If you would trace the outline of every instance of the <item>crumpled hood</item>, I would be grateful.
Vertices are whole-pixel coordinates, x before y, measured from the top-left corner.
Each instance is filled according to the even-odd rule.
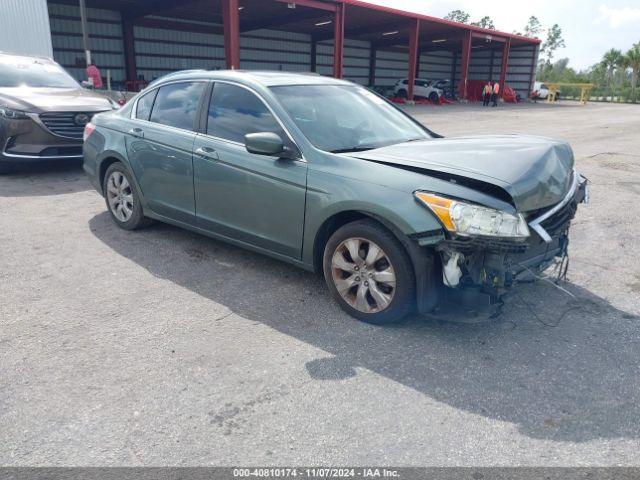
[[[17,87],[15,88],[0,88],[0,104],[14,109],[38,113],[53,111],[74,111],[93,112],[111,110],[113,104],[102,94],[82,88],[39,88]]]
[[[463,177],[500,187],[508,193],[519,211],[524,212],[543,208],[557,203],[563,199],[570,187],[574,161],[573,152],[568,143],[542,137],[522,135],[489,135],[483,136],[453,137],[403,143],[377,149],[349,154],[354,157],[401,167],[407,167],[423,170],[425,174],[441,172],[456,177]]]

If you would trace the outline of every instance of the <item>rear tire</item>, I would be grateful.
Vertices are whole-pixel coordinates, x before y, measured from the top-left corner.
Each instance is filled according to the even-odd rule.
[[[109,166],[105,174],[103,184],[103,190],[107,207],[114,222],[121,228],[128,230],[133,230],[146,227],[152,223],[152,220],[144,216],[141,201],[141,196],[127,168],[120,162],[115,162]]]
[[[329,239],[325,247],[323,259],[323,269],[326,282],[333,297],[348,314],[362,321],[373,324],[399,323],[412,309],[415,303],[415,277],[411,260],[401,243],[389,230],[373,220],[359,220],[340,227]]]

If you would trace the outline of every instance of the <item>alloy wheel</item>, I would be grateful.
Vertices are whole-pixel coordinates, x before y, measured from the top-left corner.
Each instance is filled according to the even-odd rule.
[[[331,265],[332,277],[335,286],[342,299],[355,309],[364,313],[376,313],[385,310],[390,304],[396,292],[396,275],[393,267],[386,253],[375,243],[363,238],[348,238],[339,245],[333,255]]]
[[[107,181],[107,200],[112,213],[121,222],[126,222],[132,217],[134,208],[134,200],[132,188],[126,177],[121,171],[112,172]]]

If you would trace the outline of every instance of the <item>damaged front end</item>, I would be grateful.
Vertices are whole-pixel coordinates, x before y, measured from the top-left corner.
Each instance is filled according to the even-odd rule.
[[[467,204],[446,199],[424,192],[416,192],[417,198],[430,208],[439,219],[444,227],[443,234],[426,236],[417,239],[420,245],[432,247],[441,257],[443,291],[436,312],[440,316],[448,316],[465,319],[472,322],[482,321],[498,312],[502,295],[519,281],[533,279],[554,264],[562,265],[567,256],[569,227],[579,204],[588,201],[587,180],[573,170],[567,193],[561,201],[552,206],[513,215],[479,206],[473,206],[464,211]],[[465,214],[472,225],[465,225]]]

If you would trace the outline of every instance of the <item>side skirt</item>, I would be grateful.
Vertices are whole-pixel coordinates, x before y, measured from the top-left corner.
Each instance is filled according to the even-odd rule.
[[[194,232],[248,250],[291,264],[308,271],[314,272],[313,266],[296,259],[244,242],[222,235],[214,233],[204,229],[182,222],[165,217],[147,209],[144,213],[149,218]]]

